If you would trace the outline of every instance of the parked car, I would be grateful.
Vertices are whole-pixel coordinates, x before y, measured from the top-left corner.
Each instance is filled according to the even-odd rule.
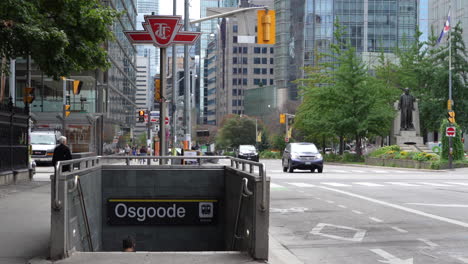
[[[259,154],[254,145],[240,145],[238,150],[237,153],[237,158],[255,161],[258,162],[259,160]]]
[[[316,146],[312,143],[303,142],[301,143],[289,143],[286,147],[283,153],[282,162],[283,171],[286,172],[287,171],[293,173],[294,169],[311,170],[313,173],[316,169],[318,173],[323,173],[323,157],[319,152]]]

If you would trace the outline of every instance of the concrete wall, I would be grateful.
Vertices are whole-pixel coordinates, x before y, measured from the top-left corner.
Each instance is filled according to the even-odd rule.
[[[84,201],[92,239],[93,251],[98,251],[102,249],[102,218],[101,181],[100,170],[95,170],[80,176],[80,181],[83,193]],[[84,218],[79,197],[78,188],[73,192],[68,193],[68,216],[69,220],[68,229],[68,233],[69,245],[75,248],[76,251],[91,251],[88,241]]]
[[[107,219],[106,201],[111,198],[147,198],[168,197],[175,198],[208,197],[219,199],[218,211],[222,212],[225,206],[224,201],[224,171],[222,167],[200,171],[187,167],[176,170],[171,170],[162,168],[152,169],[142,167],[138,169],[124,171],[121,166],[104,165],[102,172],[102,208],[103,212],[102,225],[102,251],[122,251],[122,240],[131,235],[136,241],[136,250],[141,251],[220,251],[226,248],[224,236],[225,228],[225,218],[220,212],[217,224],[210,225],[178,226],[157,225],[145,226],[112,226],[108,224]]]

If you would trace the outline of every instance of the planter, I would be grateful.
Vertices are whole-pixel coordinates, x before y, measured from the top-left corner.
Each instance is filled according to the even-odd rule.
[[[431,162],[424,161],[420,161],[404,159],[386,159],[370,157],[366,157],[365,160],[365,164],[368,165],[378,166],[397,167],[407,168],[426,169],[431,169]]]

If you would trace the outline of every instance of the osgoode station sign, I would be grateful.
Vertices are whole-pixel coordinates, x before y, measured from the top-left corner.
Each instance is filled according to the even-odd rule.
[[[109,199],[107,203],[107,217],[109,225],[188,225],[215,224],[217,219],[218,211],[218,200],[214,199],[158,199],[120,199]]]

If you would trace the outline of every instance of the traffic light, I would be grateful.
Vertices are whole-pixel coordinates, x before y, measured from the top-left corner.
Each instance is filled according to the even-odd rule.
[[[144,122],[144,118],[145,112],[144,110],[139,110],[138,113],[138,122]]]
[[[286,115],[284,114],[280,114],[280,124],[285,124],[286,122]]]
[[[35,97],[34,94],[35,88],[29,87],[25,87],[24,90],[24,95],[23,99],[24,103],[30,104],[34,101]]]
[[[71,111],[70,112],[71,105],[68,105],[68,104],[64,106],[65,108],[65,117],[68,117],[70,115]]]
[[[154,83],[155,87],[154,94],[154,100],[156,101],[160,101],[161,99],[161,80],[157,78],[156,78]]]
[[[259,10],[257,13],[257,44],[275,44],[275,11],[273,10]]]
[[[78,95],[80,93],[83,83],[83,82],[78,80],[74,80],[73,83],[73,93],[74,95]]]
[[[454,124],[456,122],[455,119],[455,113],[452,109],[451,111],[448,111],[448,119],[449,123]]]

